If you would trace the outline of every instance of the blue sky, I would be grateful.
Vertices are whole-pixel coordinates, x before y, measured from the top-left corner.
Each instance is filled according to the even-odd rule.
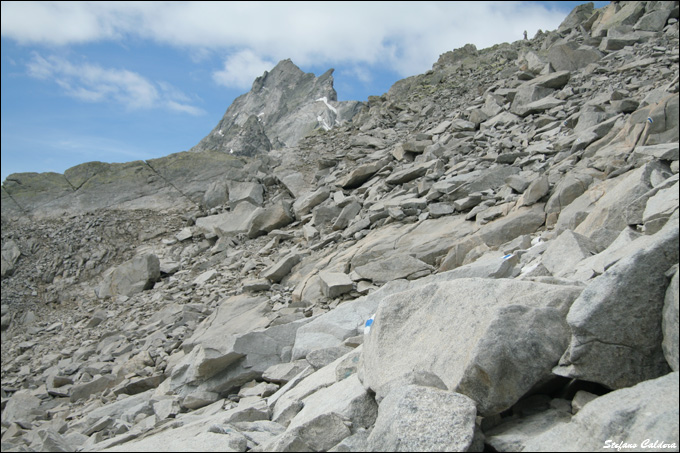
[[[366,100],[369,95],[382,95],[397,80],[429,70],[440,54],[471,42],[479,48],[520,39],[525,29],[532,37],[538,29],[554,30],[578,2],[177,2],[1,2],[1,50],[1,179],[18,172],[58,172],[87,161],[120,162],[160,157],[191,148],[210,132],[235,98],[249,90],[253,79],[288,57],[304,71],[320,75],[332,66],[339,100]],[[609,2],[594,2],[600,8]]]

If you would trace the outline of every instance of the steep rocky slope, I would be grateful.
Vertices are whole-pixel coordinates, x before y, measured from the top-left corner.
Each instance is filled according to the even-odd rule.
[[[385,95],[375,97],[347,123],[314,131],[289,147],[270,149],[262,142],[252,156],[234,156],[225,148],[173,155],[152,161],[112,165],[88,163],[61,174],[12,174],[2,187],[2,451],[445,451],[678,450],[678,98],[679,84],[678,2],[617,2],[597,11],[587,5],[576,8],[556,31],[482,50],[470,45],[444,54],[429,72],[397,82]],[[257,86],[277,85],[276,71],[293,66],[284,60],[239,101],[260,109]],[[269,124],[291,122],[272,99]],[[269,120],[251,124],[259,135]]]

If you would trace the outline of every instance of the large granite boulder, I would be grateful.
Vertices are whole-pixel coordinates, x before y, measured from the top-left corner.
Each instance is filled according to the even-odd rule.
[[[662,349],[662,313],[669,279],[665,274],[678,260],[678,223],[676,219],[657,233],[654,242],[617,262],[599,277],[592,280],[572,306],[567,317],[572,335],[571,343],[554,372],[561,375],[600,383],[610,388],[616,389],[634,385],[644,380],[656,378],[670,371]]]
[[[386,297],[380,304],[369,334],[365,338],[362,371],[363,384],[382,396],[390,382],[416,370],[430,372],[438,376],[453,391],[466,395],[474,400],[481,415],[496,415],[511,406],[536,383],[547,376],[568,343],[569,332],[565,319],[566,312],[581,291],[580,287],[551,285],[524,281],[476,279],[472,278],[426,284]]]
[[[463,395],[431,387],[411,385],[394,390],[382,400],[374,428],[368,438],[369,451],[392,452],[459,451],[476,451],[470,449],[475,438],[475,428],[476,410],[474,401]]]
[[[632,387],[617,390],[595,399],[586,405],[567,423],[559,424],[553,428],[528,440],[524,445],[524,451],[594,451],[602,449],[622,449],[626,451],[667,451],[677,448],[679,432],[678,413],[678,403],[679,373],[675,372],[655,379],[642,382]]]

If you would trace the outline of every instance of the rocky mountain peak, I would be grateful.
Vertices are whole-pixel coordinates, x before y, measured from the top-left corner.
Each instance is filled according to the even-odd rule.
[[[295,146],[300,139],[317,129],[328,130],[349,120],[361,109],[363,104],[355,101],[338,102],[336,92],[333,86],[332,68],[317,78],[313,73],[305,73],[289,59],[280,61],[271,71],[265,71],[263,75],[254,80],[251,91],[237,98],[211,133],[199,142],[191,151],[215,150],[237,155],[252,156],[288,146]],[[260,126],[255,125],[255,121],[259,122]]]

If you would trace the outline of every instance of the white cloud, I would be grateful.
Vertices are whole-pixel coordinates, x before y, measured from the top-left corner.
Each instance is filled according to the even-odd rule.
[[[171,85],[165,82],[159,82],[155,84],[139,74],[124,69],[106,68],[88,63],[73,63],[61,57],[51,56],[45,58],[35,52],[32,59],[27,65],[28,74],[33,77],[45,80],[52,80],[61,87],[65,94],[89,102],[115,102],[121,104],[130,109],[143,109],[154,108],[163,106],[175,111],[198,115],[204,112],[200,109],[192,106],[188,103],[189,98]]]
[[[199,58],[209,50],[230,53],[224,68],[213,75],[217,82],[231,86],[247,87],[257,75],[281,59],[290,58],[298,65],[382,65],[406,77],[429,69],[441,53],[472,43],[481,49],[501,42],[520,40],[525,29],[532,37],[538,29],[555,29],[567,14],[563,11],[551,10],[537,2],[205,2],[2,2],[2,36],[24,43],[62,44],[140,38],[187,49]]]
[[[246,89],[250,88],[255,78],[261,76],[266,71],[271,69],[277,62],[260,58],[256,54],[249,50],[244,50],[228,57],[225,62],[222,70],[213,73],[213,78],[216,83],[223,86]]]

